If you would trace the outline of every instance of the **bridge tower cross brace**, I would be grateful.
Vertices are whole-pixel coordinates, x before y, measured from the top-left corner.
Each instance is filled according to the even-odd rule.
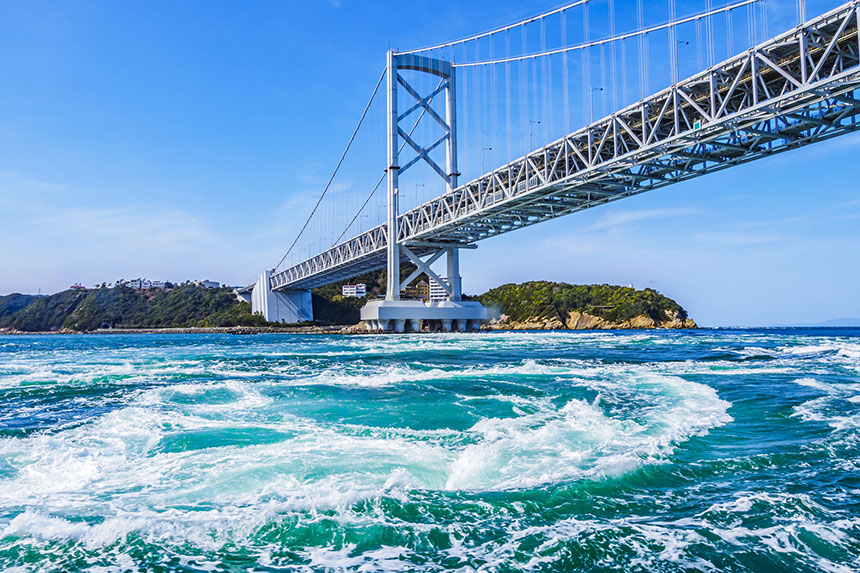
[[[445,183],[447,192],[453,191],[458,185],[456,122],[456,92],[455,69],[451,62],[414,54],[399,54],[390,49],[387,54],[387,147],[388,155],[387,178],[387,273],[386,300],[399,300],[401,288],[406,285],[400,284],[400,263],[401,251],[419,267],[417,273],[425,272],[449,293],[449,300],[457,302],[463,300],[459,267],[459,249],[452,246],[446,247],[448,285],[443,284],[428,267],[438,256],[423,262],[405,245],[400,244],[398,224],[399,208],[399,176],[422,159]],[[426,148],[412,138],[410,132],[401,128],[400,123],[412,113],[419,110],[440,125],[444,134]],[[429,94],[423,97],[399,71],[411,70],[429,74],[440,78],[439,85]],[[401,87],[416,101],[401,115],[398,108],[398,92]],[[401,138],[415,152],[415,156],[404,165],[399,165],[399,151]],[[431,152],[444,142],[446,153],[446,164],[444,169],[430,156]],[[444,118],[433,108],[433,100],[443,91],[445,95],[445,113]]]

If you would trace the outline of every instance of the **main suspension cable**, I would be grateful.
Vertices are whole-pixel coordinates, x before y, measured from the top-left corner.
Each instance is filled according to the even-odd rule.
[[[387,70],[383,70],[370,97],[352,134],[340,158],[323,191],[310,214],[293,242],[285,254],[272,271],[276,271],[281,265],[295,246],[315,214],[338,172],[364,120],[376,95]]]
[[[717,8],[709,12],[702,13],[657,25],[644,29],[571,46],[535,53],[500,59],[452,64],[456,67],[471,67],[526,60],[551,55],[586,49],[590,47],[599,46],[629,38],[645,35],[668,28],[673,28],[700,18],[731,11],[738,8],[761,2],[763,0],[743,0],[743,1]]]
[[[358,218],[371,199],[377,191],[387,174],[387,169],[377,182],[368,195],[351,220],[331,246],[336,245],[346,234],[351,226]],[[426,113],[426,109],[422,109],[419,115],[411,128],[408,132],[410,138]],[[405,148],[406,142],[404,141],[398,150],[398,155]],[[432,102],[432,97],[428,102],[428,104]]]
[[[577,0],[577,1],[545,13],[528,18],[519,22],[501,27],[496,29],[457,40],[418,49],[401,52],[398,53],[412,54],[430,51],[457,45],[469,42],[504,32],[520,26],[544,19],[556,14],[564,12],[568,10],[587,3],[592,0]]]

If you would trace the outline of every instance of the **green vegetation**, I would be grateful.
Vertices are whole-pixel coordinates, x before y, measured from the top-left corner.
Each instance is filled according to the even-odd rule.
[[[43,297],[16,294],[0,297],[0,328],[10,328],[23,331],[47,331],[65,329],[80,331],[94,330],[101,327],[122,328],[198,327],[203,326],[260,326],[266,324],[262,317],[251,314],[251,304],[237,301],[229,288],[205,289],[189,283],[170,290],[155,290],[139,291],[123,286],[111,288],[71,289]]]
[[[37,299],[35,296],[16,293],[0,297],[0,324],[5,319],[19,312]]]
[[[169,290],[153,289],[142,291],[123,286],[88,289],[71,289],[47,296],[12,294],[0,297],[0,327],[28,332],[61,330],[88,331],[100,328],[166,328],[250,326],[272,326],[260,316],[251,314],[251,305],[237,300],[229,288],[206,289],[186,282]],[[325,286],[314,290],[312,294],[315,324],[354,324],[360,321],[360,309],[366,302],[366,298],[341,298],[341,288],[343,284],[360,282],[368,285],[368,296],[384,295],[386,275],[383,270]],[[415,268],[404,264],[402,271],[404,277]]]
[[[646,315],[658,322],[666,318],[665,311],[677,312],[680,319],[687,319],[687,313],[679,304],[651,289],[638,290],[633,288],[608,285],[575,285],[542,281],[536,281],[519,284],[505,284],[474,298],[486,306],[497,308],[513,320],[522,321],[531,319],[556,317],[563,322],[570,311],[586,312],[613,322],[622,322],[640,315]]]

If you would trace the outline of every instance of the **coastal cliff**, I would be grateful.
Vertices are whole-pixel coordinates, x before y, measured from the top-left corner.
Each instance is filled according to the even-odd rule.
[[[492,317],[484,328],[495,330],[555,330],[564,329],[587,330],[669,328],[671,329],[696,328],[696,323],[688,317],[686,310],[676,302],[652,289],[639,289],[610,285],[576,285],[543,281],[536,281],[517,284],[505,284],[477,297],[490,311]]]

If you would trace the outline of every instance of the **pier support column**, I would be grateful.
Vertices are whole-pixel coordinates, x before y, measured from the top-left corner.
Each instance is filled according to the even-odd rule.
[[[419,332],[422,319],[433,329],[438,324],[444,332],[461,331],[468,329],[470,322],[478,327],[487,317],[487,311],[480,303],[473,301],[460,302],[442,301],[426,303],[412,300],[390,301],[378,299],[369,301],[361,310],[361,319],[372,328],[376,323],[382,331],[405,332],[407,325],[410,332]]]
[[[460,302],[462,299],[462,292],[461,279],[459,265],[459,249],[450,247],[447,251],[447,277],[448,283],[451,289],[449,300],[453,302]]]

